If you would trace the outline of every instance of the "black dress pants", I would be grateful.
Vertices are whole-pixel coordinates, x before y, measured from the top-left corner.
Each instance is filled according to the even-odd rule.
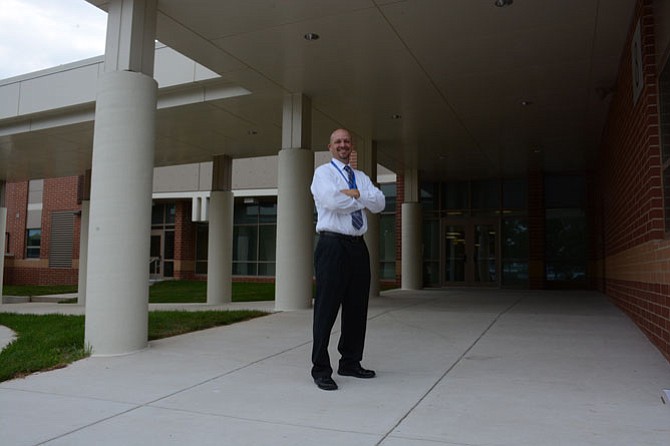
[[[340,307],[342,311],[341,318],[341,331],[338,349],[341,356],[338,367],[343,368],[359,366],[364,350],[370,282],[370,266],[368,249],[362,237],[355,237],[321,234],[315,252],[316,295],[314,305],[312,367],[312,377],[331,376],[333,371],[328,351],[330,335]]]

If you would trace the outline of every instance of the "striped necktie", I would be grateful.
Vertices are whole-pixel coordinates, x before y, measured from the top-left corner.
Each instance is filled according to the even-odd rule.
[[[357,210],[351,213],[352,221],[352,226],[356,229],[360,229],[363,225],[363,218],[361,210]],[[350,189],[357,189],[356,184],[354,173],[350,166],[346,165],[344,168],[348,175],[348,181]]]

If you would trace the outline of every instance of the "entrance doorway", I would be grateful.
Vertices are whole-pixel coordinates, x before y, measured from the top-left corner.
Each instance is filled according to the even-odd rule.
[[[443,221],[442,278],[444,285],[485,286],[499,286],[500,282],[499,263],[499,223],[497,219],[481,219],[451,220],[447,219]]]
[[[150,277],[154,279],[159,279],[165,277],[174,277],[174,231],[158,229],[152,229],[151,233],[150,250]]]

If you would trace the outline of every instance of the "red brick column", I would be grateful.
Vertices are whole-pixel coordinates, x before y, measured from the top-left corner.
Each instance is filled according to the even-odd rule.
[[[174,258],[175,262],[174,277],[178,279],[194,279],[195,275],[195,246],[196,224],[191,221],[191,214],[192,202],[188,201],[177,201],[176,205],[175,226],[175,249]]]

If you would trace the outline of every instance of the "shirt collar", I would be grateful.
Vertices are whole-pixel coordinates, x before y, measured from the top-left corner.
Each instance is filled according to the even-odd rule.
[[[343,170],[345,166],[349,165],[347,164],[346,164],[337,159],[333,158],[332,157],[332,162],[333,162],[341,169],[339,170]]]

